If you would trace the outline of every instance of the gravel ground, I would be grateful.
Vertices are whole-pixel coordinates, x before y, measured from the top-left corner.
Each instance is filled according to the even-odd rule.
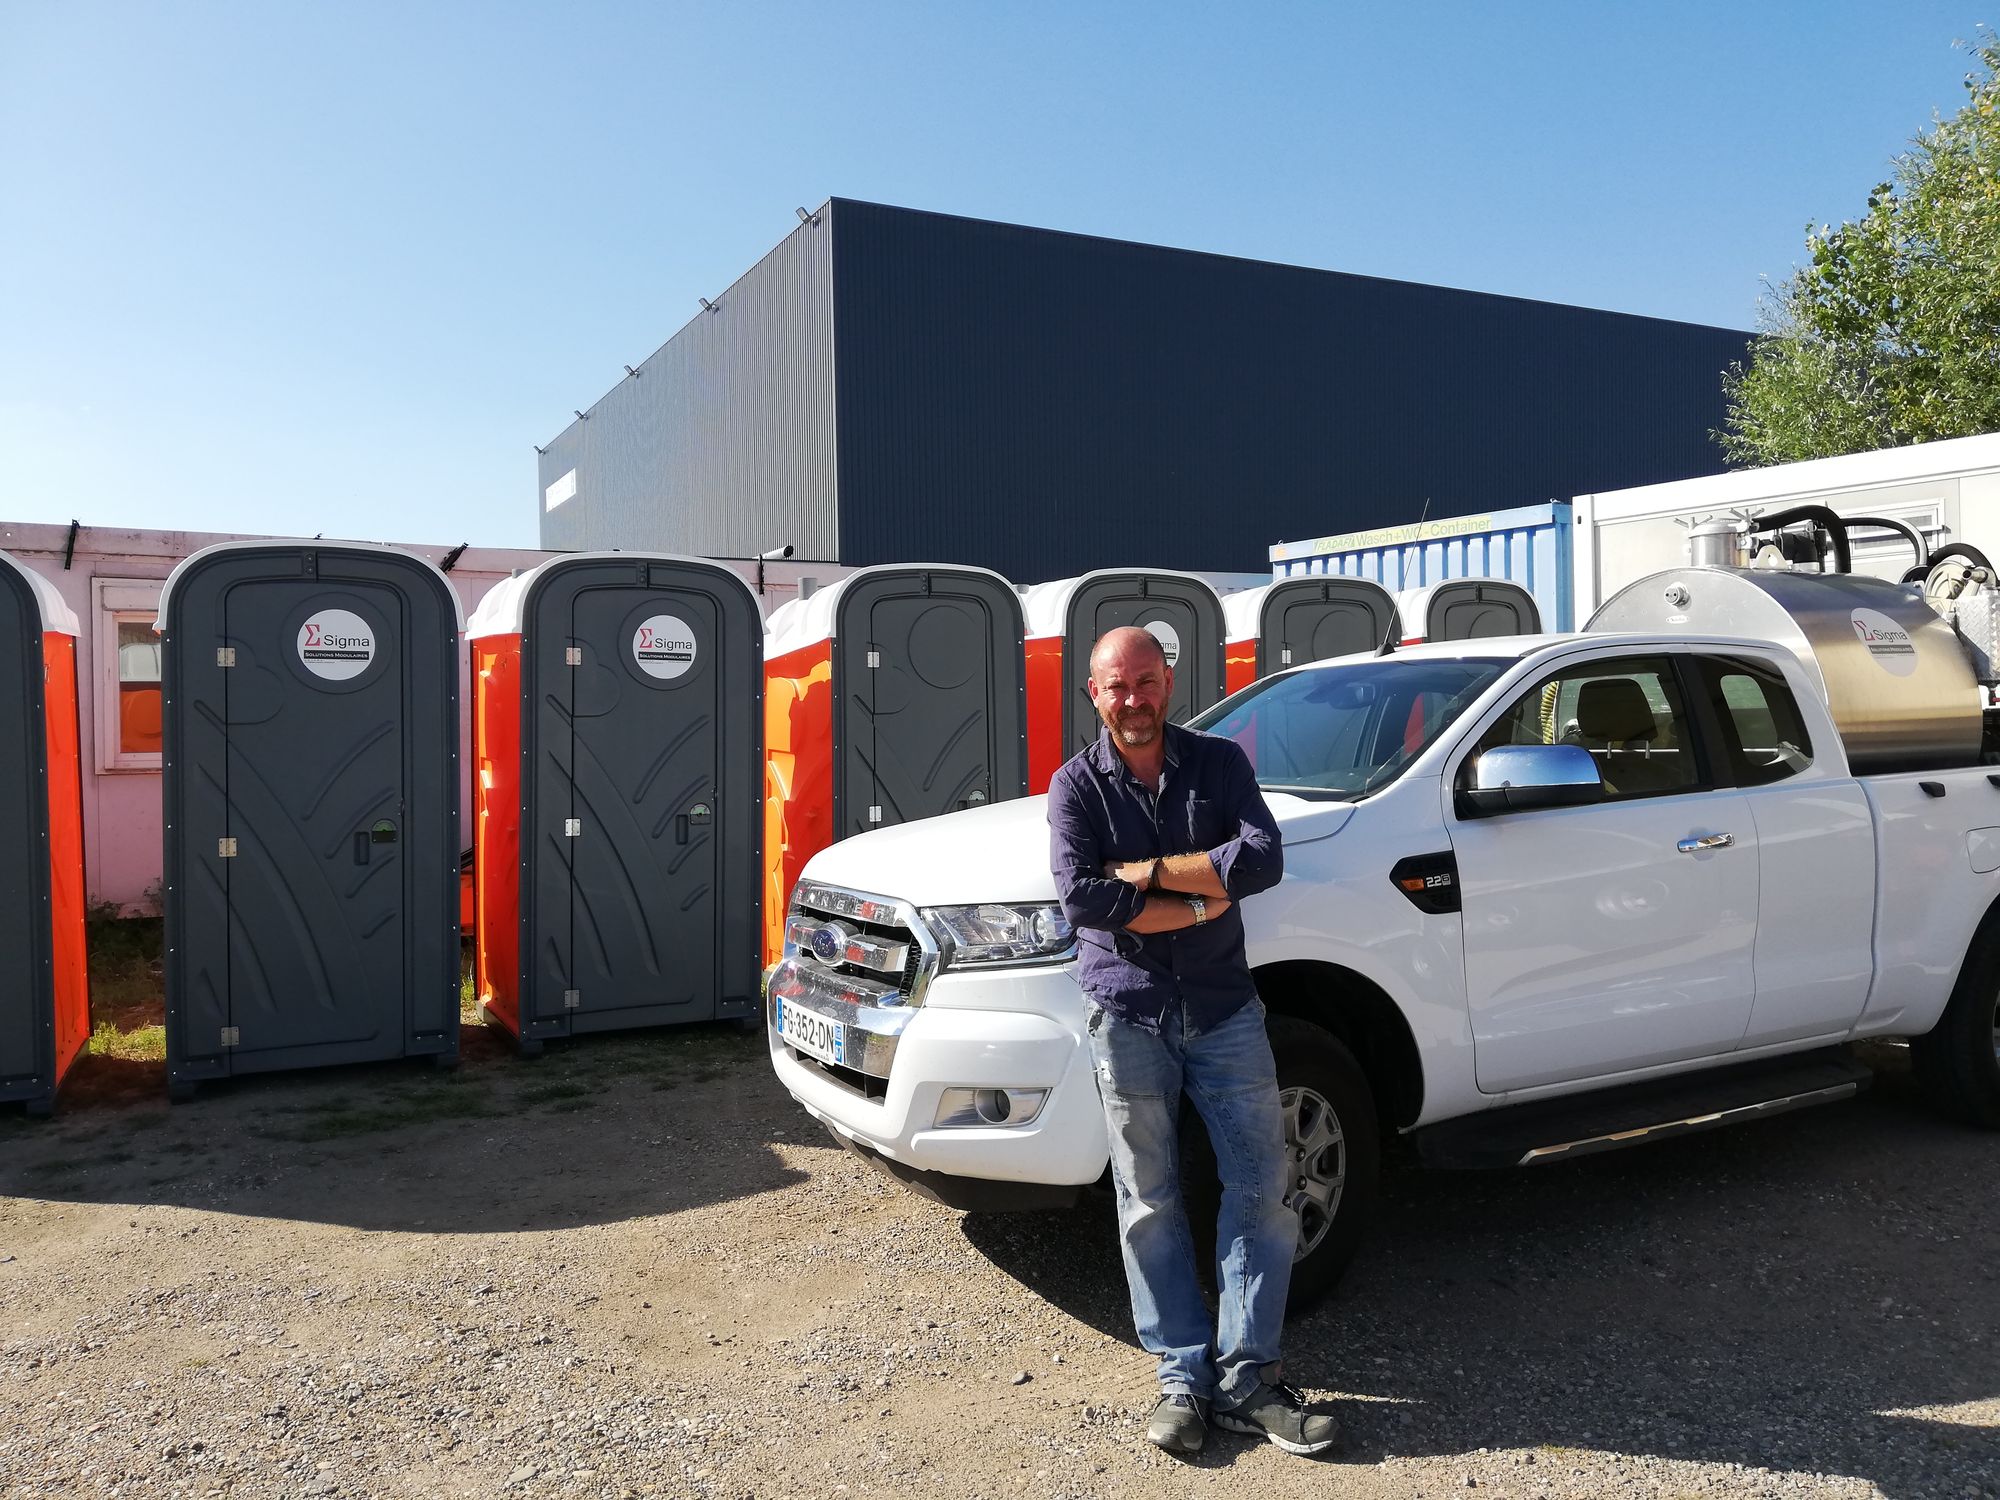
[[[591,1040],[518,1063],[484,1038],[455,1076],[399,1065],[242,1081],[172,1110],[150,1099],[147,1066],[95,1059],[55,1122],[0,1118],[0,1487],[7,1496],[852,1496],[1347,1495],[2000,1497],[2000,1141],[1933,1120],[1885,1050],[1883,1082],[1864,1102],[1558,1167],[1487,1176],[1388,1171],[1382,1225],[1336,1297],[1288,1331],[1289,1375],[1340,1410],[1354,1441],[1340,1461],[1320,1464],[1222,1434],[1189,1466],[1143,1444],[1151,1362],[1132,1345],[1108,1201],[1061,1215],[966,1218],[909,1195],[838,1149],[777,1089],[756,1039],[709,1031]]]

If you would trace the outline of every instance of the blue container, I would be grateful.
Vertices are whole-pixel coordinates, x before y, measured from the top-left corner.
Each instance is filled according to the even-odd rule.
[[[1564,632],[1574,630],[1571,504],[1565,500],[1545,504],[1274,545],[1268,550],[1275,578],[1330,573],[1370,580],[1394,593],[1447,579],[1474,577],[1503,578],[1519,584],[1533,594],[1547,629]]]

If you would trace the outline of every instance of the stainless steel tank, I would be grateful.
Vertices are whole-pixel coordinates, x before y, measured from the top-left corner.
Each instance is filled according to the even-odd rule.
[[[1731,636],[1774,642],[1794,652],[1819,687],[1856,773],[1977,763],[1983,734],[1981,694],[1968,656],[1955,633],[1925,602],[1919,589],[1862,575],[1692,566],[1651,575],[1626,586],[1605,602],[1584,628],[1590,631],[1639,631]]]

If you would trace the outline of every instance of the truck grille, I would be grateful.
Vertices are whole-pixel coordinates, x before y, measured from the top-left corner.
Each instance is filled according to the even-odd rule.
[[[893,987],[902,1004],[921,1004],[923,985],[936,966],[936,946],[908,906],[890,899],[801,882],[794,894],[786,929],[785,956],[810,956],[827,972]]]

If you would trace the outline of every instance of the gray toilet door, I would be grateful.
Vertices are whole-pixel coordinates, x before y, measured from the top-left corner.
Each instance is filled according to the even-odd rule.
[[[0,851],[6,851],[0,862],[0,1098],[15,1096],[16,1091],[39,1094],[50,1085],[53,1068],[53,992],[48,968],[51,938],[47,897],[48,873],[40,610],[27,582],[10,566],[0,562]],[[29,1081],[39,1078],[41,1087],[28,1088]]]
[[[1174,674],[1174,687],[1167,710],[1170,722],[1181,723],[1224,696],[1224,644],[1221,606],[1216,595],[1200,581],[1136,573],[1089,580],[1079,585],[1070,601],[1064,663],[1070,690],[1065,699],[1066,757],[1092,743],[1102,726],[1085,690],[1090,648],[1105,632],[1121,626],[1140,625],[1161,640]]]
[[[565,1021],[572,1032],[712,1019],[721,993],[720,958],[724,691],[729,687],[721,617],[713,592],[693,587],[643,586],[628,576],[615,585],[551,590],[536,619],[567,613],[567,629],[537,630],[541,642],[580,648],[580,664],[541,678],[546,700],[562,703],[559,726],[543,720],[543,735],[555,728],[567,770],[545,753],[544,791],[537,899],[567,907],[567,922],[551,921],[544,931],[559,945],[532,996],[534,1022]],[[620,563],[600,571],[630,573],[634,565]]]
[[[1438,587],[1429,604],[1429,639],[1441,641],[1488,638],[1539,633],[1540,627],[1539,611],[1532,595],[1519,586],[1508,582],[1467,580]]]
[[[839,604],[835,648],[837,802],[834,833],[839,837],[1025,794],[1023,626],[1018,595],[998,577],[943,569],[915,569],[869,576],[845,588]]]
[[[1396,606],[1387,591],[1365,580],[1324,577],[1286,580],[1272,586],[1264,599],[1259,644],[1258,675],[1326,658],[1378,649],[1391,632]]]
[[[232,1064],[236,1069],[400,1055],[407,1026],[406,932],[408,829],[405,602],[401,589],[356,577],[323,577],[319,584],[265,576],[219,589],[223,637],[236,651],[234,667],[205,673],[218,681],[226,736],[226,828],[234,853],[212,860],[227,893],[227,1016],[210,1020],[233,1029]]]

